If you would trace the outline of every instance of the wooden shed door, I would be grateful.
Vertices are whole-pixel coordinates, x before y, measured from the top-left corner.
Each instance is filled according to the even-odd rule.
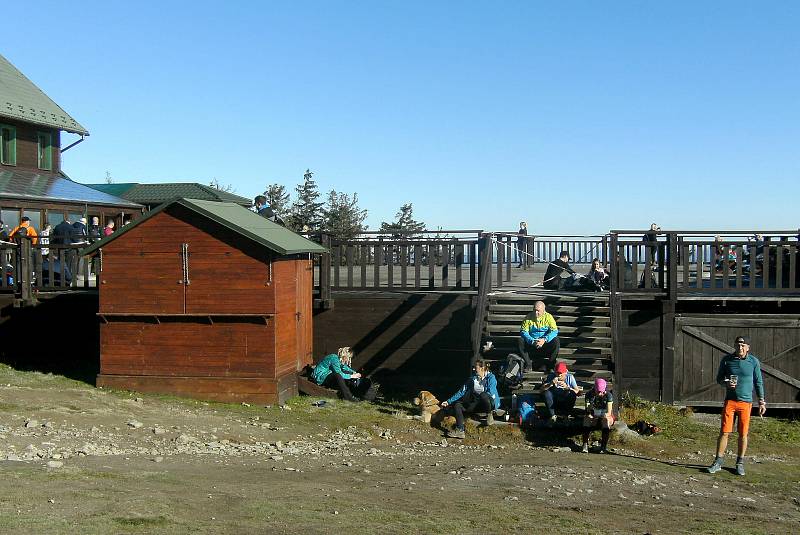
[[[155,251],[132,251],[128,254],[117,253],[105,255],[103,259],[103,271],[101,275],[100,310],[107,312],[122,313],[133,313],[172,314],[184,312],[184,287],[182,283],[181,255],[180,244],[174,244],[175,252]]]
[[[313,363],[313,337],[312,316],[313,268],[311,260],[299,260],[295,262],[297,273],[296,295],[297,341],[297,369],[300,370],[307,365]]]
[[[711,318],[699,318],[683,317],[676,318],[674,381],[674,403],[690,405],[694,403],[700,405],[724,401],[724,390],[716,382],[716,374],[721,360],[724,355],[733,351],[732,343],[739,334],[751,337],[751,353],[760,359],[767,400],[771,406],[800,406],[800,320],[771,319],[767,316],[749,319],[741,314]]]

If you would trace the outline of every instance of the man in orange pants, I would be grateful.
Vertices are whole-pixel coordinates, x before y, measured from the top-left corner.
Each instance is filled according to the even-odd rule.
[[[717,376],[717,382],[726,388],[726,392],[721,421],[721,429],[717,444],[717,451],[715,460],[706,470],[713,474],[721,469],[729,435],[733,429],[734,414],[738,419],[738,444],[736,466],[736,475],[745,476],[744,457],[747,449],[749,424],[753,401],[752,393],[754,385],[759,401],[759,415],[763,416],[766,410],[763,380],[759,360],[749,353],[750,346],[748,337],[738,336],[735,342],[735,351],[722,359]]]

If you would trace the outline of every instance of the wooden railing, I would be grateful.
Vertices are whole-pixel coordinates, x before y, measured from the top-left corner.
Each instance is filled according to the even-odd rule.
[[[607,235],[597,236],[528,236],[524,238],[521,247],[516,233],[503,232],[492,234],[495,251],[493,258],[497,273],[492,284],[497,287],[502,287],[504,282],[512,280],[512,267],[519,264],[525,269],[532,268],[546,264],[559,258],[561,252],[567,251],[571,264],[590,264],[595,257],[605,266],[609,257],[609,244]]]
[[[321,289],[326,284],[332,290],[392,290],[396,289],[427,290],[478,289],[478,238],[463,234],[477,235],[479,231],[437,231],[408,236],[371,236],[367,233],[351,240],[335,240],[325,235],[319,236],[319,241],[331,251],[328,255],[323,255],[319,262],[318,282]]]
[[[78,253],[87,244],[54,245],[40,242],[34,245],[29,237],[21,237],[13,242],[0,242],[0,261],[5,269],[0,284],[0,292],[17,294],[24,302],[33,301],[38,292],[66,291],[77,289],[95,288],[95,264],[98,258],[82,257]]]
[[[521,264],[523,269],[537,268],[543,271],[547,263],[558,258],[562,250],[569,253],[574,264],[589,264],[593,258],[598,258],[606,266],[609,256],[608,236],[530,236],[525,238],[522,248],[518,248],[517,234],[508,232],[486,233],[474,230],[440,230],[405,236],[382,236],[375,233],[365,233],[349,240],[337,240],[325,235],[309,235],[329,249],[330,253],[321,255],[316,262],[315,278],[318,295],[323,301],[330,299],[330,290],[357,290],[479,290],[482,266],[487,265],[495,273],[486,279],[487,288],[500,287],[512,279],[512,268]]]
[[[739,231],[735,232],[705,231],[685,231],[661,232],[657,243],[642,241],[643,231],[614,231],[611,235],[611,248],[616,252],[611,263],[613,281],[612,292],[633,293],[689,293],[727,295],[737,294],[758,295],[781,295],[800,294],[800,269],[799,263],[800,245],[793,231]],[[768,236],[762,240],[753,239],[754,234]]]

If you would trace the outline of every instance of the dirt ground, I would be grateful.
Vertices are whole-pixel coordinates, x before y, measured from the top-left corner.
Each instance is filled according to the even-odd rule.
[[[800,533],[800,423],[766,418],[753,421],[751,457],[746,478],[725,470],[713,476],[700,471],[710,461],[719,422],[716,415],[688,415],[680,426],[690,431],[615,443],[615,455],[577,453],[574,433],[566,430],[522,432],[514,426],[469,427],[466,441],[445,440],[441,432],[415,419],[409,403],[348,404],[337,400],[315,408],[310,398],[296,398],[283,408],[208,403],[158,396],[106,391],[60,377],[0,367],[0,530],[4,533],[430,533]],[[675,426],[676,416],[661,423]]]

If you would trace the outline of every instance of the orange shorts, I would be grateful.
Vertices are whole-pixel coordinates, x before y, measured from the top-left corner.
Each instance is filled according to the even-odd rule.
[[[737,428],[739,435],[746,435],[749,429],[749,425],[752,408],[752,402],[726,400],[723,407],[721,422],[721,433],[732,433],[733,427],[734,414],[738,416],[738,424]]]

